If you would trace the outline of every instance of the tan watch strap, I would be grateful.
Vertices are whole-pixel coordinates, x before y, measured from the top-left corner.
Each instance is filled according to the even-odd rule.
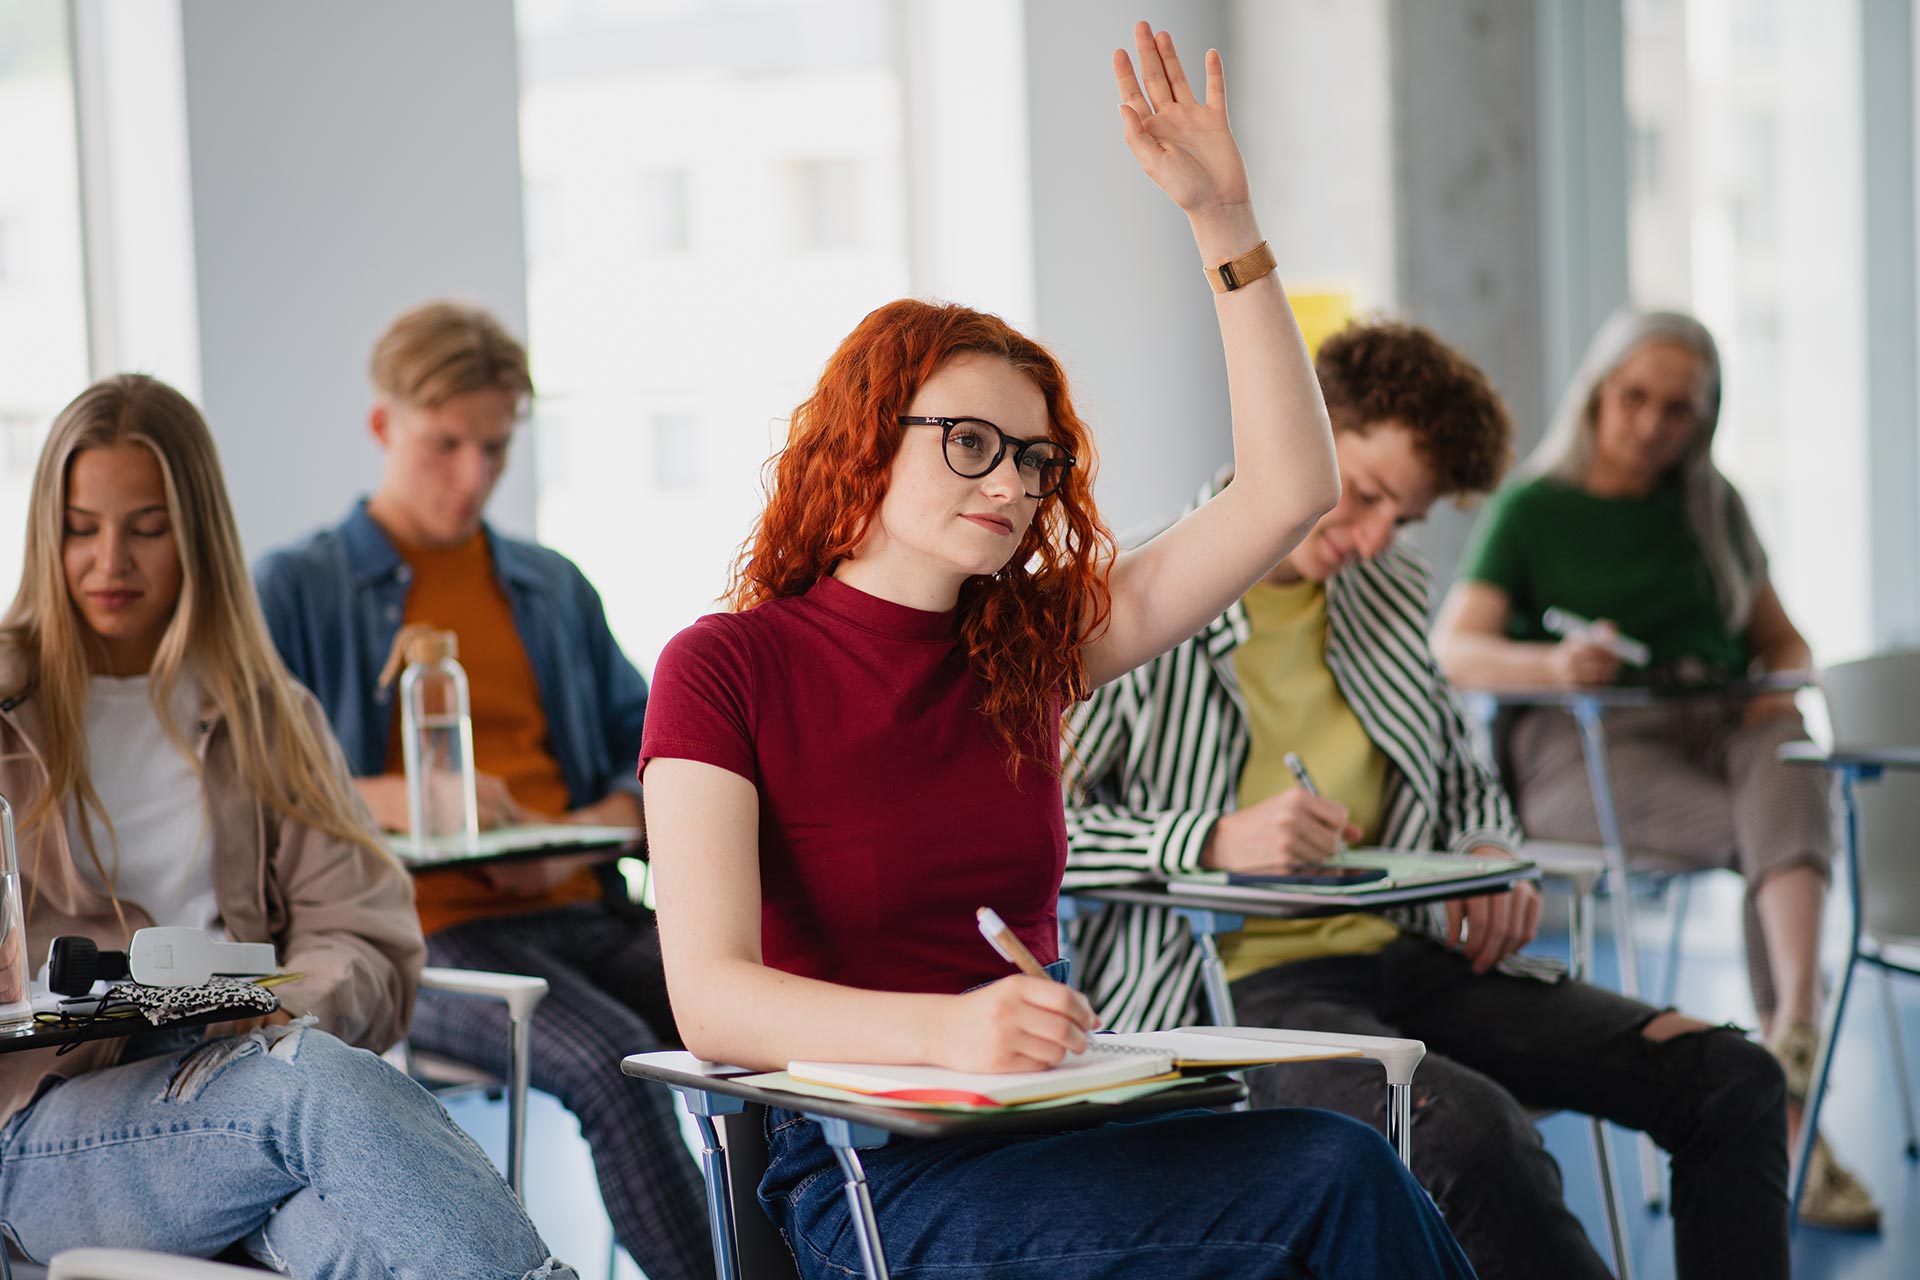
[[[1263,240],[1259,245],[1241,256],[1219,266],[1205,269],[1206,278],[1215,293],[1224,293],[1236,290],[1272,272],[1278,264],[1268,242]]]

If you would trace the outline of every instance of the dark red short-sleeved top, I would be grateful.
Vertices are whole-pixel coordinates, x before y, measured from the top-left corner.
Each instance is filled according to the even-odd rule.
[[[978,710],[979,696],[957,636],[954,612],[923,612],[871,596],[828,577],[800,596],[768,601],[744,613],[706,615],[669,642],[654,670],[640,764],[659,757],[690,759],[724,768],[752,781],[758,789],[764,961],[782,971],[872,989],[952,993],[1011,972],[977,931],[975,908],[993,906],[1042,963],[1057,957],[1056,898],[1065,863],[1066,841],[1060,784],[1047,770],[1028,764],[1010,775],[1004,749]],[[1059,706],[1048,717],[1049,742],[1058,741]]]

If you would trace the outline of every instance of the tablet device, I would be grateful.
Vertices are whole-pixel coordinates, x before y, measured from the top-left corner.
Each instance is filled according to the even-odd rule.
[[[1227,884],[1254,886],[1287,885],[1336,886],[1355,885],[1385,879],[1389,874],[1386,868],[1376,867],[1322,864],[1265,872],[1228,872]]]

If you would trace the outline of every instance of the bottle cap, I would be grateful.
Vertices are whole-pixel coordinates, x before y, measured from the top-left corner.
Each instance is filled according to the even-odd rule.
[[[416,623],[402,627],[396,635],[386,663],[377,682],[380,689],[387,689],[399,673],[403,663],[410,665],[457,659],[457,635],[454,631],[440,629],[430,623]]]

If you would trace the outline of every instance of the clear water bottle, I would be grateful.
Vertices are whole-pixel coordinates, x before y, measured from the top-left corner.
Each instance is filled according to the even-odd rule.
[[[478,832],[476,785],[468,680],[457,659],[457,637],[450,631],[423,629],[404,639],[405,668],[400,680],[402,734],[410,832],[418,850],[453,851],[474,846]]]
[[[30,973],[12,809],[5,796],[0,794],[0,1032],[30,1026],[33,1016],[29,985]]]

